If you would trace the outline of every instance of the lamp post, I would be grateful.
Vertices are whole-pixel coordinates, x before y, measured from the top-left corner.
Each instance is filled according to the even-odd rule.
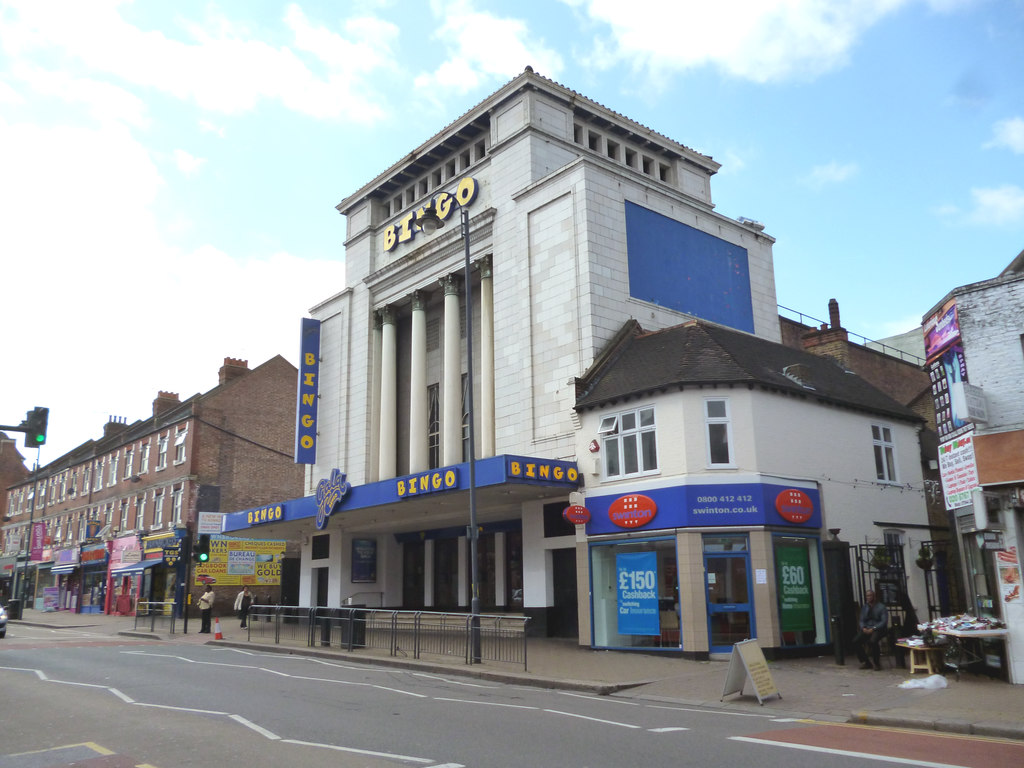
[[[464,245],[465,318],[467,357],[467,386],[466,403],[468,427],[469,505],[470,578],[471,582],[470,622],[471,662],[481,663],[480,607],[478,561],[478,533],[476,501],[475,454],[474,426],[475,422],[474,393],[471,270],[469,211],[460,205],[461,223],[461,235]],[[429,234],[444,226],[443,220],[439,216],[432,200],[415,222],[424,233]]]

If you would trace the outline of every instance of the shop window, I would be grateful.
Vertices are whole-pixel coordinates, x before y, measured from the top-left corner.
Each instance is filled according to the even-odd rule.
[[[780,645],[789,647],[822,644],[827,642],[823,588],[819,555],[818,540],[814,538],[777,535],[773,537],[773,545],[780,638]]]
[[[728,399],[709,398],[704,400],[707,459],[708,467],[731,467],[735,466],[731,449],[732,441],[732,433]]]
[[[681,618],[679,613],[678,570],[674,537],[593,545],[590,550],[593,611],[592,620],[593,646],[601,648],[634,648],[678,650],[681,646]]]
[[[603,417],[600,423],[598,432],[602,440],[602,449],[606,479],[616,479],[656,473],[658,469],[655,416],[653,407],[646,407]]]
[[[891,427],[877,424],[872,424],[872,438],[877,480],[886,483],[898,483],[895,458],[895,448]]]

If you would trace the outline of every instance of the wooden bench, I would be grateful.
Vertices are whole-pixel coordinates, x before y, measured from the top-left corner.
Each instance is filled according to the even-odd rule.
[[[923,671],[929,674],[937,674],[944,669],[944,647],[913,645],[897,641],[897,646],[908,650],[908,669],[911,674],[919,671]]]

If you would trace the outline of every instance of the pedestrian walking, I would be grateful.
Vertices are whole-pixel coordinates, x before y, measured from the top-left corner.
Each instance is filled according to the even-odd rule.
[[[247,585],[237,594],[234,607],[237,612],[241,622],[241,628],[246,630],[249,609],[253,602],[251,593]]]
[[[198,602],[201,618],[201,627],[198,633],[211,633],[211,620],[213,607],[215,598],[215,594],[211,585],[207,585],[206,590],[200,597]]]

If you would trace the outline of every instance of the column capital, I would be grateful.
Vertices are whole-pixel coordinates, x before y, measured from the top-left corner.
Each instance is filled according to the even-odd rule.
[[[492,256],[488,255],[476,261],[480,272],[481,278],[488,279],[492,277],[492,271],[493,267],[492,260]]]
[[[427,294],[423,291],[417,290],[412,293],[412,311],[422,311],[426,309],[427,303]]]
[[[443,288],[445,295],[458,295],[461,281],[457,275],[451,274],[440,278],[439,282]]]
[[[394,325],[396,321],[397,313],[394,307],[387,305],[377,311],[376,316],[377,316],[377,320],[381,325],[388,324]]]

